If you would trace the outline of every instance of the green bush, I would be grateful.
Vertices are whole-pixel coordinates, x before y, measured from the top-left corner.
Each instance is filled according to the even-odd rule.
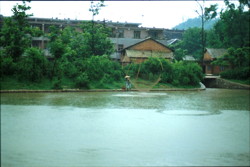
[[[113,79],[117,81],[121,80],[122,76],[122,71],[120,70],[116,70],[112,72],[114,73],[112,75]]]
[[[39,49],[35,48],[30,48],[26,50],[25,54],[22,58],[18,64],[18,74],[20,79],[23,80],[33,81],[36,82],[41,81],[41,80],[47,73],[48,60],[47,60]]]
[[[74,64],[67,61],[65,62],[64,62],[62,66],[64,74],[68,77],[71,78],[75,78],[78,74],[79,73],[77,68]]]
[[[188,82],[189,84],[194,86],[199,84],[199,83],[203,78],[202,68],[201,68],[199,64],[195,63],[187,63],[186,67],[187,71],[187,75],[188,73],[187,77],[189,78],[189,82]]]
[[[53,82],[53,86],[52,89],[58,89],[56,90],[63,89],[62,86],[62,80],[61,79],[57,79]]]
[[[161,83],[169,83],[178,86],[182,85],[185,86],[190,85],[195,86],[199,85],[199,83],[203,78],[202,68],[196,63],[185,62],[179,61],[181,62],[170,63],[168,60],[161,58],[152,57],[147,60],[141,64],[133,64],[127,65],[124,69],[125,71],[129,71],[126,73],[132,77],[137,77],[138,72],[139,74],[139,78],[152,81],[158,79],[156,78],[161,77]]]
[[[116,62],[111,61],[107,56],[93,56],[85,60],[85,64],[84,71],[86,71],[90,80],[93,81],[100,81],[105,75],[109,75],[110,78],[118,80],[121,80],[121,76],[122,72],[121,66]]]
[[[12,58],[10,57],[5,57],[1,56],[0,64],[1,66],[1,75],[11,75],[15,74],[17,70],[17,66],[16,63],[14,63]]]
[[[85,73],[83,73],[79,75],[76,79],[75,83],[77,88],[89,88],[89,81],[90,83],[88,75]]]
[[[187,63],[180,61],[182,62],[178,62],[174,63],[173,74],[173,84],[177,86],[180,85],[191,85],[195,86],[199,84],[199,83],[203,78],[202,70],[200,66],[196,63]]]
[[[161,61],[163,68],[163,73],[161,75],[161,82],[164,83],[172,83],[173,81],[173,66],[168,60],[164,59],[161,60]]]
[[[153,73],[151,71],[149,74],[149,78],[147,78],[151,81],[154,81],[155,78]]]
[[[248,67],[242,67],[240,68],[233,69],[225,71],[224,71],[220,73],[221,77],[227,79],[235,79],[244,80],[249,79],[250,73],[250,68]]]

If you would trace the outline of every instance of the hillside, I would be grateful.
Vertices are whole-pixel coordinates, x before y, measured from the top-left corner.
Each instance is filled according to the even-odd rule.
[[[185,30],[189,28],[197,27],[201,27],[201,18],[197,18],[199,17],[195,18],[191,18],[184,22],[179,24],[172,28],[174,29],[181,30]],[[204,28],[207,30],[212,28],[213,26],[219,19],[212,19],[214,20],[207,21],[205,24]]]

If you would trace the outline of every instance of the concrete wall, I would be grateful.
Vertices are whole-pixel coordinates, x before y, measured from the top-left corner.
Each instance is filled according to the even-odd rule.
[[[204,85],[208,88],[217,88],[232,89],[250,89],[250,86],[249,85],[245,85],[233,82],[231,82],[227,80],[220,78],[217,78],[213,79],[204,79]]]

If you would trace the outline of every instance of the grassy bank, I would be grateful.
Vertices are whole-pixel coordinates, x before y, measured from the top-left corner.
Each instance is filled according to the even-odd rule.
[[[14,77],[3,77],[5,78],[1,78],[1,90],[17,90],[21,89],[30,90],[44,90],[63,89],[77,89],[77,88],[74,81],[68,78],[63,78],[59,81],[56,79],[51,80],[49,79],[43,79],[42,81],[38,82],[21,81]],[[124,82],[120,81],[118,82],[108,83],[90,82],[88,90],[89,89],[121,89],[123,85],[124,87]]]
[[[56,79],[52,80],[48,79],[43,79],[43,80],[39,82],[35,82],[21,81],[14,77],[3,77],[5,78],[1,78],[1,90],[43,90],[64,89],[78,89],[75,85],[74,81],[68,78],[63,78],[59,81]],[[152,89],[150,88],[157,89],[164,89],[185,88],[190,89],[195,88],[199,88],[199,86],[174,86],[170,84],[164,83],[159,83],[155,84],[155,82],[140,79],[133,82],[132,83],[132,88],[135,89]],[[125,81],[120,81],[109,83],[96,82],[92,81],[93,82],[90,82],[88,90],[89,89],[121,89],[125,87]]]
[[[53,83],[56,81],[53,81],[46,79],[36,83],[37,82],[20,81],[18,79],[9,77],[6,77],[1,79],[1,90],[14,90],[19,89],[36,90],[49,90],[53,89]]]

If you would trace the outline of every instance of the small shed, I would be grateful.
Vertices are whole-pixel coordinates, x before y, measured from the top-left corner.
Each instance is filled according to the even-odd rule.
[[[227,50],[225,49],[219,48],[221,49],[207,48],[206,49],[204,55],[203,60],[205,67],[205,74],[210,75],[217,75],[221,72],[225,70],[225,69],[229,67],[222,66],[214,65],[210,64],[217,59],[225,55],[226,53],[227,55]]]
[[[169,48],[165,45],[157,41],[152,38],[148,38],[146,39],[141,41],[125,48],[122,50],[121,54],[121,58],[120,60],[123,65],[125,65],[131,63],[141,63],[143,62],[150,57],[159,57],[171,60],[173,59],[173,50]]]

